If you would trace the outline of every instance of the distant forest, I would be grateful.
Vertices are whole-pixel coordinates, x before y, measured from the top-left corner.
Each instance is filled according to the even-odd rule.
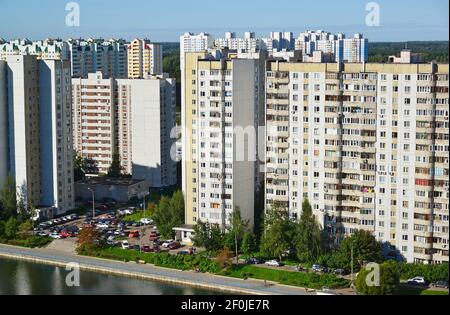
[[[424,62],[428,62],[435,61],[441,63],[449,63],[449,41],[421,41],[419,42],[407,42],[402,43],[398,42],[392,43],[387,42],[383,43],[369,43],[369,62],[387,62],[389,56],[399,54],[400,51],[406,48],[415,53],[421,53]]]

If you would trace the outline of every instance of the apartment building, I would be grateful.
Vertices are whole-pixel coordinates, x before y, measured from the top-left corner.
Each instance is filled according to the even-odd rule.
[[[369,46],[368,39],[364,38],[362,34],[356,34],[351,38],[346,38],[346,35],[341,33],[335,35],[330,33],[318,30],[317,32],[311,31],[302,32],[295,41],[295,50],[300,50],[304,56],[308,55],[310,56],[316,51],[321,51],[326,54],[333,54],[336,62],[362,63],[368,61],[368,52]]]
[[[171,157],[171,150],[175,140],[171,136],[172,129],[175,125],[176,100],[175,89],[175,80],[167,77],[167,75],[149,76],[145,79],[105,79],[100,71],[89,75],[87,79],[74,78],[72,82],[73,94],[73,109],[74,149],[84,157],[97,161],[99,172],[103,174],[107,173],[115,153],[119,154],[124,173],[133,175],[136,179],[147,180],[152,187],[162,187],[174,185],[176,181],[176,166]]]
[[[224,38],[219,38],[214,41],[214,47],[220,49],[229,48],[227,49],[243,52],[259,52],[263,47],[263,43],[261,39],[257,38],[254,32],[245,32],[244,37],[242,38],[238,38],[235,32],[226,32]]]
[[[100,71],[105,79],[110,77],[119,78],[127,78],[128,70],[128,63],[127,44],[125,40],[117,39],[106,40],[100,39],[94,39],[90,38],[86,40],[82,39],[68,39],[67,43],[69,47],[69,56],[72,66],[72,77],[79,78],[87,78],[89,73],[94,73]]]
[[[448,65],[438,64],[413,64],[410,58],[408,63],[375,64],[270,62],[267,69],[266,116],[266,207],[270,208],[275,202],[289,209],[291,217],[298,219],[301,214],[301,203],[307,197],[319,222],[337,241],[359,229],[370,231],[381,241],[391,244],[408,262],[427,263],[448,262],[448,206],[449,202],[448,117]]]
[[[8,42],[3,40],[0,41],[0,60],[5,60],[7,56],[18,55],[36,55],[40,59],[49,59],[51,60],[68,59],[70,53],[68,44],[60,40],[47,39],[32,42],[28,39],[19,39],[15,40],[12,40]]]
[[[3,133],[0,137],[7,149],[0,156],[3,183],[5,174],[12,174],[16,183],[19,197],[27,207],[50,207],[54,209],[53,214],[61,214],[75,208],[74,197],[72,149],[70,71],[70,65],[69,61],[51,60],[44,60],[32,55],[13,55],[5,58],[0,67],[0,94],[3,98],[0,102],[0,108],[8,113],[3,119],[8,127],[6,138],[4,134],[6,128],[2,127]],[[5,169],[5,158],[8,162]]]
[[[249,220],[251,227],[254,222],[255,197],[259,184],[259,158],[257,150],[258,128],[259,121],[262,120],[264,93],[264,59],[259,53],[255,56],[232,53],[224,50],[217,57],[207,52],[186,54],[186,65],[182,79],[185,84],[183,115],[183,153],[186,157],[183,161],[183,189],[186,200],[186,223],[188,228],[200,221],[218,224],[224,228],[228,225],[228,220],[235,207],[240,207],[244,220]]]
[[[148,39],[134,39],[128,46],[128,78],[133,79],[140,79],[144,78],[148,75],[155,75],[163,73],[163,61],[162,46],[158,44],[151,43]]]
[[[292,32],[271,32],[268,38],[262,39],[264,45],[264,49],[268,51],[269,55],[273,55],[275,53],[285,51],[290,51],[294,50],[295,46],[295,41]]]

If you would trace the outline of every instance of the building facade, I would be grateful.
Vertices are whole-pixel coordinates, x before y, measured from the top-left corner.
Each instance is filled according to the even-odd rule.
[[[226,32],[224,38],[219,38],[214,40],[214,47],[220,49],[229,48],[227,49],[243,52],[260,52],[263,46],[263,43],[261,39],[257,38],[254,32],[245,32],[244,37],[242,38],[238,38],[235,32]]]
[[[249,220],[250,226],[254,224],[255,198],[259,184],[259,158],[257,150],[258,126],[264,102],[264,66],[264,59],[241,56],[223,51],[221,57],[217,58],[207,52],[186,54],[186,67],[184,73],[185,88],[183,114],[183,141],[185,145],[183,153],[186,157],[183,161],[183,189],[186,200],[186,224],[189,226],[201,221],[220,225],[224,228],[228,227],[230,215],[236,207],[240,208],[244,220]]]
[[[165,75],[155,76],[149,76],[145,79],[104,79],[101,72],[89,74],[88,79],[72,79],[73,99],[73,110],[74,148],[82,157],[97,160],[99,172],[103,174],[107,173],[111,165],[115,153],[119,154],[124,174],[132,174],[134,178],[147,180],[152,187],[161,187],[174,185],[176,181],[176,170],[175,159],[171,159],[171,151],[175,141],[170,135],[175,125],[175,115],[176,109],[175,80],[169,78]]]
[[[267,139],[266,192],[266,209],[277,203],[288,209],[292,218],[300,218],[302,201],[307,198],[311,202],[314,213],[319,222],[337,241],[359,229],[370,231],[381,241],[391,244],[407,262],[428,263],[448,262],[449,161],[448,156],[448,105],[448,65],[403,63],[399,64],[361,64],[270,62],[267,69],[266,116]]]
[[[3,110],[7,109],[7,150],[8,154],[7,173],[13,175],[17,188],[17,195],[27,208],[34,207],[51,207],[55,210],[55,214],[60,214],[75,208],[74,203],[71,118],[70,63],[66,61],[56,60],[44,60],[32,55],[14,55],[5,57],[0,74],[0,94],[6,95],[6,102],[3,96]],[[5,154],[2,151],[3,176]],[[4,142],[5,137],[1,135]]]
[[[133,79],[140,79],[144,78],[148,75],[155,75],[163,73],[163,60],[162,47],[161,45],[152,43],[148,40],[134,39],[128,46],[128,78]]]
[[[298,50],[302,52],[304,56],[308,55],[310,56],[316,51],[320,51],[326,54],[334,54],[334,62],[342,62],[357,63],[368,62],[369,52],[369,44],[368,39],[364,38],[362,34],[356,34],[351,38],[346,38],[345,34],[340,33],[335,35],[324,31],[308,31],[300,33],[299,37],[295,40],[295,50]]]

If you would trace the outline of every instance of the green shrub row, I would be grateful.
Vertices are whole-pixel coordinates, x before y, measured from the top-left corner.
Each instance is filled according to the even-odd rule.
[[[46,237],[33,236],[23,239],[16,239],[10,240],[0,239],[0,243],[16,246],[24,247],[29,248],[39,248],[44,247],[53,241],[51,240],[53,239]]]
[[[132,250],[125,250],[118,248],[109,248],[103,249],[96,247],[86,245],[78,248],[77,251],[78,255],[92,256],[100,258],[130,262],[139,260],[151,265],[173,269],[184,270],[198,270],[204,273],[218,273],[220,269],[219,265],[214,261],[206,257],[198,255],[171,255],[167,253],[143,253]]]
[[[448,282],[449,276],[449,264],[431,265],[417,264],[397,263],[396,266],[398,272],[399,272],[401,280],[407,280],[413,278],[417,276],[422,276],[429,282],[433,282],[441,280],[447,280]]]
[[[292,272],[283,270],[269,269],[256,266],[244,265],[239,266],[234,266],[222,273],[223,275],[238,278],[251,278],[276,282],[279,282],[280,284],[289,285],[314,289],[322,289],[323,287],[336,288],[344,288],[349,286],[349,281],[329,274],[324,275],[312,273]]]

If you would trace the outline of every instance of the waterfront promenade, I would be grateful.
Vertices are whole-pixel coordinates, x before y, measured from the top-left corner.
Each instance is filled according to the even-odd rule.
[[[53,265],[65,268],[68,263],[76,263],[80,265],[80,269],[86,271],[91,271],[147,280],[159,281],[167,283],[191,286],[204,289],[220,291],[231,294],[264,295],[307,295],[306,289],[289,286],[286,286],[273,283],[250,279],[246,280],[237,279],[207,274],[198,273],[191,271],[182,271],[157,267],[150,265],[141,265],[134,263],[127,263],[94,258],[75,255],[73,253],[51,249],[31,249],[9,246],[0,244],[0,257]]]

